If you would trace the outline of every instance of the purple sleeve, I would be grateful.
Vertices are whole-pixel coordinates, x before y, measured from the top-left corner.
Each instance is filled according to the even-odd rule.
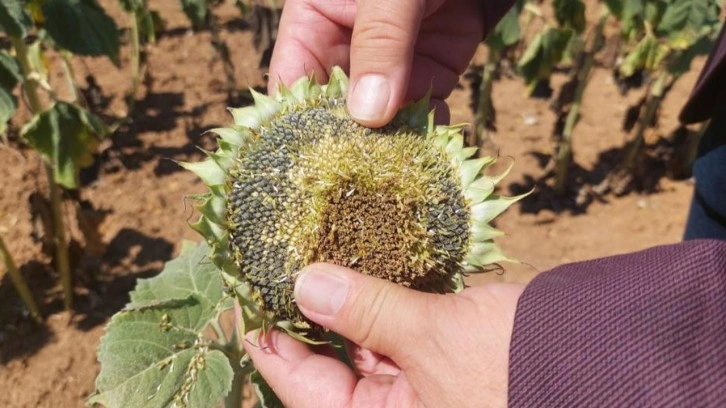
[[[641,252],[562,266],[540,275],[529,284],[519,301],[510,351],[509,398],[510,407],[726,407],[726,241],[700,240],[653,248]]]
[[[706,120],[715,116],[715,114],[726,111],[726,101],[723,90],[726,85],[726,25],[724,25],[715,46],[708,59],[689,98],[680,113],[679,118],[683,123],[694,123]]]

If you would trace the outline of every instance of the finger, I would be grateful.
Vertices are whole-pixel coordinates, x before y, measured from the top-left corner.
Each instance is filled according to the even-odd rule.
[[[404,100],[412,65],[413,52],[420,26],[426,10],[426,2],[422,0],[367,0],[359,2],[351,39],[350,66],[351,85],[348,97],[348,109],[354,119],[365,126],[374,127],[383,126],[391,120]]]
[[[439,99],[432,99],[430,103],[430,109],[434,109],[434,123],[438,125],[439,124],[448,124],[450,121],[450,110],[448,105],[443,100]],[[470,112],[466,112],[467,114]]]
[[[513,3],[509,1],[492,2],[470,1],[447,1],[438,8],[435,15],[423,21],[416,48],[416,53],[425,55],[446,64],[455,71],[462,71],[468,66],[483,37],[484,31],[482,20],[483,9],[490,9],[494,3]],[[452,24],[453,20],[457,24]]]
[[[325,343],[327,344],[313,345],[310,346],[310,350],[314,353],[319,355],[336,359],[339,359],[339,356],[335,349],[333,345]]]
[[[434,329],[430,327],[432,319],[430,311],[435,310],[440,314],[446,311],[438,308],[440,296],[411,290],[384,280],[364,275],[347,268],[331,264],[318,263],[305,268],[296,279],[295,290],[295,300],[300,309],[308,318],[336,332],[363,347],[390,357],[403,368],[404,362],[413,362],[408,353],[411,338],[417,339],[417,350],[425,350],[425,343]]]
[[[358,381],[354,373],[343,363],[336,359],[315,354],[307,346],[276,330],[261,336],[259,331],[248,333],[245,349],[250,356],[255,366],[285,406],[301,408],[343,407],[351,399]]]
[[[362,376],[367,377],[377,375],[387,375],[396,376],[400,374],[402,369],[389,358],[381,354],[359,346],[349,341],[346,344],[346,349],[350,359],[353,363],[358,373]]]
[[[479,45],[482,37],[483,29],[480,18],[474,16],[481,15],[482,2],[448,1],[436,10],[435,16],[425,19],[422,24],[415,48],[409,92],[409,97],[418,98],[430,88],[433,82],[432,97],[446,99],[459,81],[459,76],[465,72]],[[461,16],[471,16],[462,21]],[[452,20],[458,23],[452,25]]]
[[[406,101],[418,100],[424,97],[430,90],[432,98],[441,99],[445,99],[448,97],[459,82],[459,74],[431,59],[427,57],[415,54],[414,59],[415,62],[412,75],[409,82],[406,95]]]
[[[273,94],[277,92],[279,84],[291,85],[298,78],[312,74],[321,82],[327,81],[329,70],[332,66],[339,65],[344,69],[348,68],[351,35],[356,8],[355,2],[351,0],[329,0],[323,5],[313,0],[290,0],[285,3],[280,21],[278,35],[271,59],[268,87],[268,93]]]

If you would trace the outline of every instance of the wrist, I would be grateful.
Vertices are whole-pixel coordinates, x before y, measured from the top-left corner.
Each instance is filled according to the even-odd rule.
[[[481,331],[478,336],[479,345],[486,359],[480,363],[486,364],[486,380],[482,383],[489,406],[500,407],[506,407],[508,399],[509,379],[509,356],[516,311],[518,302],[527,285],[510,283],[497,283],[470,288],[461,293],[462,296],[476,305],[478,320],[485,322],[479,326]],[[480,345],[485,345],[484,349]]]

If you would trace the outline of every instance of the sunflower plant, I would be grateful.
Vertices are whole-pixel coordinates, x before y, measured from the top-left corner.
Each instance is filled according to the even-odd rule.
[[[69,261],[67,232],[63,202],[63,190],[79,188],[79,172],[82,167],[90,165],[100,137],[108,133],[107,125],[85,108],[79,99],[70,61],[71,55],[108,56],[115,64],[119,64],[119,46],[118,31],[114,22],[94,0],[5,0],[0,3],[0,34],[8,40],[9,48],[0,49],[0,135],[5,137],[9,123],[20,107],[20,100],[25,102],[30,118],[20,126],[21,141],[31,146],[42,159],[47,178],[52,225],[47,226],[47,234],[52,242],[56,270],[60,276],[66,309],[72,308],[72,273]],[[54,52],[60,59],[72,96],[65,99],[61,99],[50,84],[49,52]],[[20,276],[15,281],[20,293],[29,293]],[[33,314],[38,315],[37,307],[22,295]],[[14,270],[7,261],[11,256],[4,251],[8,271]]]
[[[259,406],[272,407],[281,405],[246,357],[240,341],[247,330],[277,328],[308,344],[331,341],[330,333],[306,320],[294,304],[293,287],[297,272],[310,262],[329,261],[418,290],[441,293],[462,291],[465,274],[495,270],[500,262],[511,261],[493,240],[504,233],[490,225],[493,219],[522,197],[503,197],[494,190],[512,165],[493,175],[494,157],[476,157],[477,148],[465,147],[462,126],[435,126],[427,97],[402,109],[392,123],[380,129],[368,129],[351,120],[344,105],[349,81],[341,70],[335,67],[327,84],[320,85],[314,78],[303,78],[271,97],[253,92],[254,105],[231,110],[233,125],[215,130],[219,147],[203,162],[183,164],[208,186],[208,193],[196,196],[200,218],[190,225],[205,238],[202,243],[186,245],[178,258],[168,263],[158,277],[139,281],[128,306],[112,318],[99,347],[101,370],[96,382],[97,390],[88,402],[111,407],[142,406],[241,406],[245,383],[255,388]],[[234,328],[225,326],[225,317],[234,308]]]
[[[621,21],[621,34],[626,42],[615,73],[625,79],[638,76],[648,78],[643,97],[638,105],[634,107],[633,133],[624,148],[620,162],[605,181],[607,187],[617,194],[624,194],[643,183],[647,169],[643,168],[648,143],[646,133],[656,123],[662,102],[678,80],[689,71],[695,57],[708,55],[714,45],[721,27],[722,4],[717,0],[642,0],[636,1],[606,0],[614,16]],[[692,152],[690,160],[694,159],[700,137],[692,137],[684,150]]]

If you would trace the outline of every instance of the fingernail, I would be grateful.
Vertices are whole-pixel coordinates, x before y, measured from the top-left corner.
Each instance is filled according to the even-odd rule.
[[[382,120],[384,116],[390,97],[391,92],[390,85],[386,77],[376,74],[369,74],[360,78],[356,83],[348,100],[348,111],[355,120],[374,121]]]
[[[267,342],[265,337],[261,329],[256,329],[245,334],[245,339],[247,343],[253,347],[264,349],[267,347]]]
[[[246,342],[253,347],[259,348],[261,350],[266,354],[275,354],[277,351],[275,346],[276,342],[276,338],[277,332],[274,330],[264,332],[260,329],[259,329],[248,332],[245,336]]]
[[[348,280],[332,272],[309,267],[304,269],[296,279],[294,294],[296,303],[300,306],[311,311],[325,315],[334,315],[342,306],[348,293]]]

